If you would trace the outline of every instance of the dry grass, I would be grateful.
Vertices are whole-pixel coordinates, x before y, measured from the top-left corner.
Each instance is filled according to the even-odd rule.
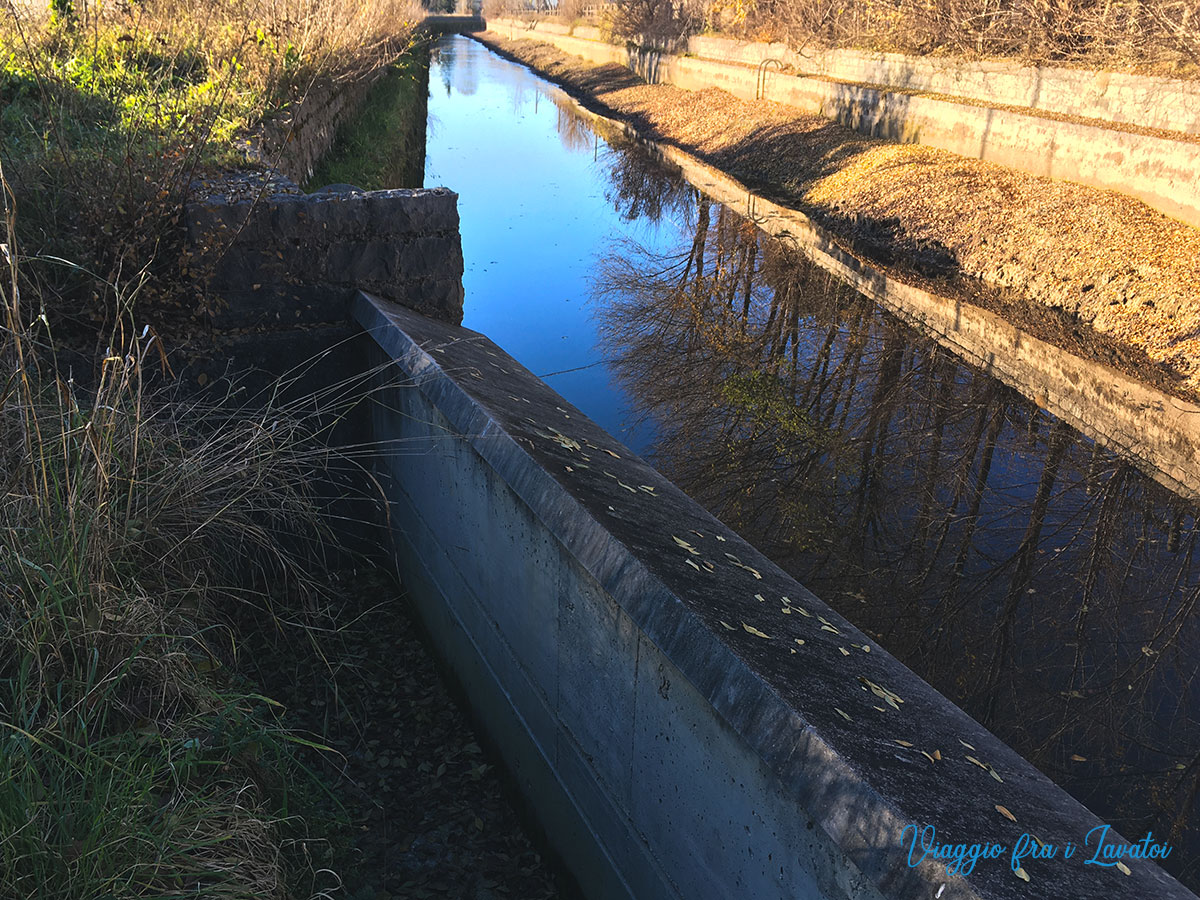
[[[1096,0],[855,0],[849,3],[838,0],[624,0],[589,4],[560,0],[557,18],[567,22],[586,15],[619,37],[651,43],[669,42],[691,34],[716,31],[755,41],[784,41],[798,47],[853,48],[877,51],[1018,59],[1032,64],[1053,63],[1200,78],[1200,10],[1192,0],[1132,0],[1128,2],[1100,2]],[[497,14],[528,15],[528,4],[517,0],[492,0]]]
[[[122,340],[117,332],[89,390],[38,364],[54,355],[46,319],[24,310],[20,257],[11,239],[15,207],[5,185],[6,231],[0,369],[0,481],[0,580],[4,584],[0,626],[0,895],[13,898],[114,896],[284,898],[302,860],[288,850],[303,826],[286,813],[306,781],[291,748],[303,740],[283,726],[278,705],[257,693],[235,673],[242,629],[290,630],[304,653],[327,623],[319,574],[332,539],[310,490],[331,459],[321,420],[300,411],[313,397],[288,405],[270,399],[253,407],[171,401],[149,387],[151,372],[164,363],[157,337],[150,329]]]
[[[424,13],[417,0],[205,0],[199,4],[175,0],[149,0],[137,3],[100,3],[83,0],[74,4],[69,22],[55,16],[48,6],[4,0],[7,8],[3,33],[7,41],[18,34],[17,46],[34,59],[52,57],[70,34],[84,35],[98,48],[108,31],[115,30],[135,45],[145,35],[175,59],[188,52],[200,55],[209,69],[219,69],[236,58],[240,85],[268,96],[306,85],[314,77],[353,77],[387,62],[404,49]]]
[[[179,217],[196,175],[213,166],[242,161],[233,139],[322,79],[356,78],[407,48],[416,7],[406,2],[155,2],[115,5],[57,3],[55,14],[5,0],[0,9],[0,95],[3,207],[0,302],[0,582],[0,895],[13,898],[114,896],[283,898],[299,859],[287,849],[303,828],[285,813],[304,783],[277,706],[240,680],[235,669],[240,628],[297,628],[301,637],[326,626],[318,573],[325,550],[334,545],[309,488],[330,461],[321,420],[299,410],[315,406],[330,414],[332,395],[283,404],[270,397],[252,407],[174,400],[148,387],[165,360],[158,336],[141,323],[160,320],[167,305],[188,302],[178,284]],[[103,349],[93,372],[76,384],[56,362],[64,333],[82,334]],[[310,872],[310,891],[323,888]]]
[[[934,0],[860,0],[851,4],[822,0],[723,0],[709,7],[708,25],[759,39],[783,39],[794,43],[912,53],[1016,58],[1030,62],[1077,62],[1097,67],[1190,73],[1200,72],[1200,14],[1192,0],[1137,0],[1127,3],[1104,3],[1093,0]]]

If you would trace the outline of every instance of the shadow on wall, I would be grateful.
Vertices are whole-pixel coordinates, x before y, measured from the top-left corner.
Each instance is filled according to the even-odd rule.
[[[962,272],[957,254],[941,242],[911,234],[897,216],[877,217],[843,210],[837,205],[817,210],[804,203],[804,195],[820,181],[850,167],[855,159],[874,149],[864,139],[848,139],[843,125],[835,122],[808,128],[803,121],[792,121],[758,127],[738,141],[716,152],[701,155],[704,161],[726,171],[765,196],[774,195],[798,207],[829,228],[848,237],[854,251],[875,262],[913,271],[927,277],[953,277]],[[878,117],[877,127],[886,130],[889,117]],[[862,109],[860,115],[872,115],[870,110]]]

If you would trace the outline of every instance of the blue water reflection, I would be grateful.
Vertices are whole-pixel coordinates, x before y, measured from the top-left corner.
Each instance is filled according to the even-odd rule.
[[[597,332],[588,303],[590,273],[613,239],[629,238],[650,246],[671,246],[681,238],[681,224],[669,216],[655,223],[643,218],[625,220],[606,197],[605,144],[552,102],[558,91],[525,69],[503,60],[468,38],[453,36],[438,41],[432,57],[425,185],[448,185],[458,192],[465,271],[465,325],[486,335],[634,450],[643,451],[653,438],[650,424],[634,422],[623,394],[614,386],[597,350]]]

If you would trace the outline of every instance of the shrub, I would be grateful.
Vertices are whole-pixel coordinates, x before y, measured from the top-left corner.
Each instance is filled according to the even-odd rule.
[[[1094,0],[857,0],[717,0],[707,7],[707,26],[759,39],[785,39],[794,43],[852,47],[923,54],[938,53],[1019,58],[1031,62],[1081,62],[1091,66],[1170,71],[1177,74],[1195,74],[1200,66],[1200,14],[1192,0],[1135,0],[1102,3]]]

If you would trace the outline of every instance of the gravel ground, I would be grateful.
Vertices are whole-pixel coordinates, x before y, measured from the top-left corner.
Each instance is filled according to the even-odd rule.
[[[681,147],[770,198],[802,210],[840,236],[852,250],[901,273],[957,284],[949,293],[967,292],[973,301],[992,306],[1042,338],[1113,365],[1188,399],[1200,399],[1200,232],[1124,195],[1037,177],[925,147],[867,139],[830,121],[769,101],[743,101],[719,89],[686,92],[669,85],[649,85],[620,65],[596,66],[532,40],[509,41],[489,31],[483,42],[558,82],[598,111],[632,122],[645,137]]]
[[[334,753],[311,753],[308,760],[345,809],[330,860],[324,860],[343,882],[331,896],[355,900],[450,898],[454,900],[570,900],[576,893],[543,858],[526,830],[507,782],[448,690],[396,584],[378,572],[343,576],[348,605],[339,617],[343,622],[339,634],[322,639],[328,663],[311,654],[278,647],[258,651],[267,694],[286,704],[289,724],[332,746]]]

